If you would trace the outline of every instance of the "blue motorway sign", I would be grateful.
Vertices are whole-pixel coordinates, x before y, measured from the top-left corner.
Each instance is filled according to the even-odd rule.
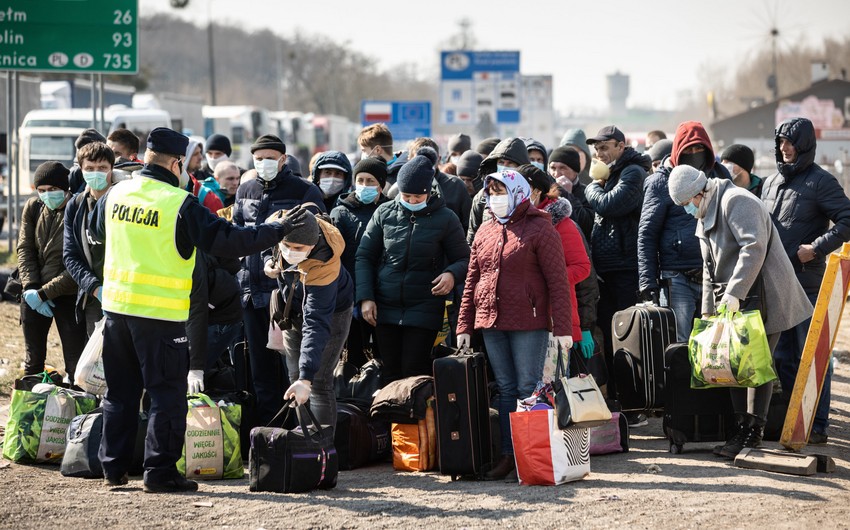
[[[361,104],[361,123],[363,127],[376,123],[385,123],[392,133],[394,140],[409,140],[420,137],[431,137],[431,101],[385,101],[363,100]]]
[[[518,123],[520,119],[521,97],[520,51],[476,51],[460,50],[441,52],[441,121],[445,124],[478,124],[482,122],[489,122],[495,125],[509,123]]]

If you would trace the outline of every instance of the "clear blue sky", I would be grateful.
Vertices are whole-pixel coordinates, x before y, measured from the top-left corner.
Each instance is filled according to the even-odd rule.
[[[575,108],[600,108],[607,105],[605,75],[618,71],[632,75],[629,104],[673,108],[682,93],[694,88],[701,67],[709,63],[734,69],[741,59],[770,46],[769,30],[775,25],[780,31],[780,45],[787,48],[799,43],[815,43],[827,36],[850,36],[850,0],[719,0],[699,2],[688,0],[648,0],[633,3],[624,0],[576,1],[434,0],[430,2],[358,2],[350,0],[191,0],[187,9],[174,10],[167,0],[140,0],[141,13],[170,12],[205,26],[209,9],[217,23],[236,25],[248,29],[272,29],[284,37],[298,31],[324,35],[377,59],[382,70],[404,62],[415,63],[423,75],[437,78],[441,45],[458,32],[457,20],[471,18],[478,49],[521,50],[521,69],[524,74],[553,74],[555,90],[555,107],[565,112]]]

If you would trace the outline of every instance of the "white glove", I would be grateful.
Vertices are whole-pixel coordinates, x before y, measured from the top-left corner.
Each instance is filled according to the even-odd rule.
[[[267,260],[264,265],[264,272],[269,278],[273,279],[277,279],[281,272],[281,270],[275,265],[273,260]]]
[[[204,370],[189,370],[187,379],[188,389],[188,394],[196,394],[204,390]]]
[[[302,405],[309,400],[311,393],[311,381],[298,380],[293,383],[290,386],[286,391],[284,395],[284,399],[294,398],[295,401],[291,404],[293,408],[298,405]]]
[[[458,334],[457,337],[457,347],[460,349],[466,348],[470,346],[471,340],[470,334]]]
[[[561,347],[563,351],[567,351],[571,348],[573,344],[573,340],[572,336],[556,336],[555,338],[558,343]]]
[[[740,303],[739,299],[726,293],[723,296],[720,301],[721,306],[725,304],[728,312],[738,312],[740,308]]]

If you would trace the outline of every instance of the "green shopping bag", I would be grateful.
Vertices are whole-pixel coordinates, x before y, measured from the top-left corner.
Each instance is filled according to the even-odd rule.
[[[691,388],[697,389],[717,387],[755,387],[777,379],[760,311],[732,312],[727,311],[722,305],[718,314],[707,319],[695,319],[694,326],[688,342],[689,355],[692,368]]]
[[[185,439],[183,454],[177,464],[178,471],[189,478],[198,479],[242,479],[244,471],[240,443],[241,406],[237,404],[218,405],[205,394],[199,393],[190,396]]]
[[[60,464],[65,451],[67,429],[74,416],[85,414],[97,407],[97,399],[91,395],[55,386],[50,392],[40,393],[17,389],[13,390],[3,449],[3,457],[18,463],[49,463]],[[44,383],[53,383],[46,371],[44,377]]]

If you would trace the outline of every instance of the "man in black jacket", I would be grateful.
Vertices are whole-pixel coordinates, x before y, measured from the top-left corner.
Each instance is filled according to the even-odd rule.
[[[816,139],[813,123],[806,118],[793,118],[778,125],[775,134],[777,173],[767,178],[762,191],[762,198],[772,218],[797,277],[812,303],[816,301],[825,270],[826,256],[850,239],[850,201],[836,178],[815,163]],[[808,320],[782,333],[774,353],[776,367],[784,394],[790,395],[795,381],[810,322]],[[808,444],[826,444],[830,398],[832,367],[829,363]]]

